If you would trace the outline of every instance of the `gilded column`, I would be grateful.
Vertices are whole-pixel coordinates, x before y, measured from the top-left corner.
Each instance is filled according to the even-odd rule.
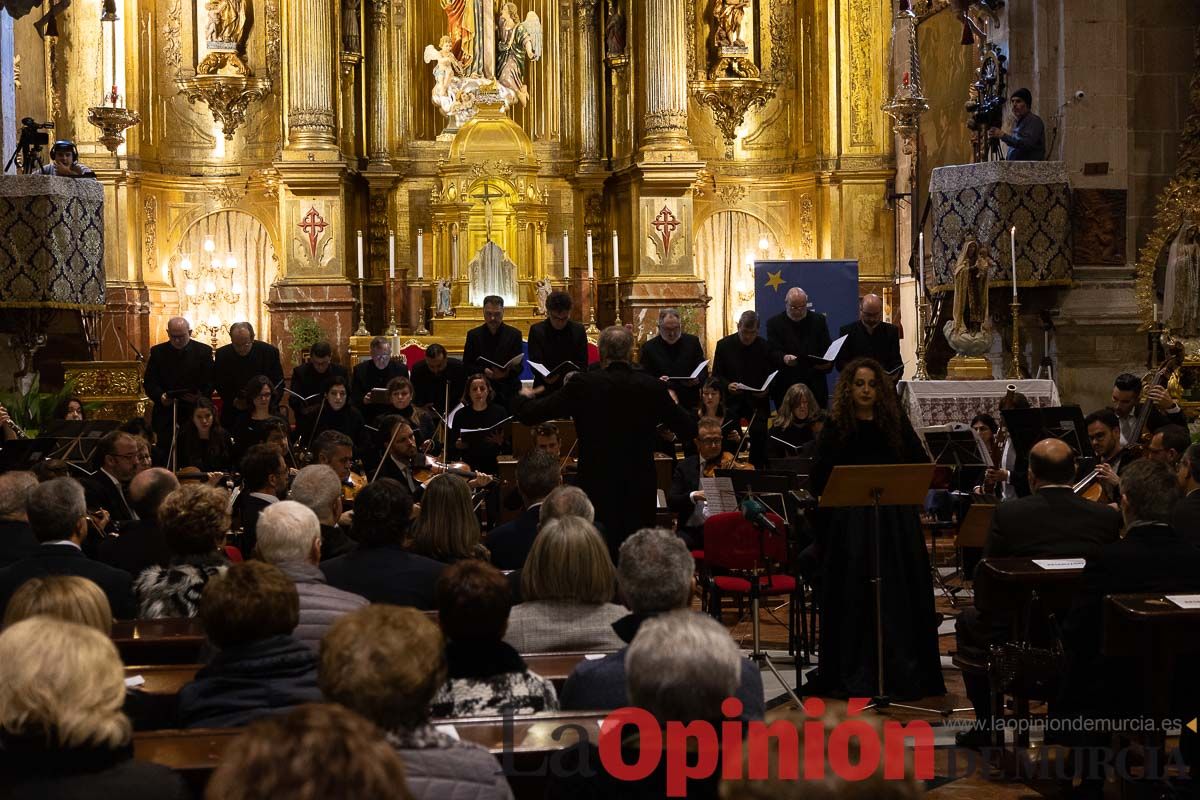
[[[390,158],[388,133],[390,125],[389,83],[387,77],[389,45],[388,28],[388,10],[389,0],[370,0],[370,46],[368,50],[368,118],[369,122],[367,150],[371,161],[386,161]]]
[[[644,31],[643,48],[646,82],[643,151],[665,149],[692,149],[687,130],[688,97],[687,92],[686,16],[689,12],[686,0],[644,0],[643,23],[640,27]]]
[[[575,7],[579,22],[580,40],[581,89],[580,98],[580,163],[585,170],[598,168],[601,160],[601,122],[599,116],[599,62],[597,20],[597,0],[576,0]]]
[[[287,21],[288,150],[337,150],[333,93],[337,80],[333,52],[335,11],[331,0],[297,0],[290,5]]]

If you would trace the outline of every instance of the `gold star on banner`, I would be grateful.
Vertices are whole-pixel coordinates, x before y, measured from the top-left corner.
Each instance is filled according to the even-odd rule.
[[[781,276],[782,270],[774,272],[768,272],[768,280],[766,281],[766,285],[772,288],[777,292],[780,286],[784,284],[784,281]]]

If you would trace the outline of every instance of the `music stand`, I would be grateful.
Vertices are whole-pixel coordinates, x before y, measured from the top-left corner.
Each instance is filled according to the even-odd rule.
[[[779,508],[767,507],[780,516],[786,523],[790,523],[786,508],[786,499],[794,487],[796,476],[789,473],[773,471],[756,470],[716,469],[713,474],[717,477],[727,477],[731,479],[735,493],[740,501],[749,495],[760,499],[778,497],[783,501]]]
[[[927,713],[939,713],[946,717],[953,712],[902,704],[893,704],[885,693],[884,682],[884,658],[882,620],[881,529],[881,507],[886,506],[921,506],[933,477],[935,466],[929,463],[913,464],[871,465],[835,465],[820,501],[820,508],[859,507],[871,507],[873,511],[873,557],[871,582],[874,586],[877,669],[877,696],[872,699],[868,707],[882,709],[890,706]]]
[[[37,464],[50,457],[49,453],[57,446],[53,439],[40,438],[12,440],[3,443],[3,447],[0,447],[0,472],[15,471],[29,471]]]
[[[1001,412],[1005,427],[1009,434],[1019,458],[1027,458],[1029,451],[1039,441],[1049,438],[1057,438],[1067,443],[1082,457],[1090,457],[1094,454],[1080,407],[1076,405],[1023,409],[1008,409]]]
[[[117,420],[94,419],[85,421],[73,420],[56,420],[48,424],[38,438],[54,440],[58,443],[59,451],[48,455],[49,458],[59,458],[70,463],[89,463],[93,460],[94,451],[98,442],[103,436],[119,427],[121,423]],[[77,449],[79,455],[71,457]]]
[[[969,483],[974,484],[975,476],[980,475],[988,466],[983,450],[983,445],[975,431],[969,428],[957,430],[942,426],[923,428],[919,432],[936,465],[953,467],[952,474],[957,478],[959,491],[970,491],[963,486],[964,476],[969,476]]]

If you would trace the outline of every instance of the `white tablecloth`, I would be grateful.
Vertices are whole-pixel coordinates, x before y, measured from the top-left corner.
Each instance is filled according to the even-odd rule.
[[[1057,387],[1052,380],[1025,380],[979,380],[975,381],[953,380],[906,381],[898,385],[901,401],[914,427],[918,428],[957,422],[968,423],[977,413],[988,413],[1001,423],[999,404],[1009,385],[1015,384],[1017,390],[1026,396],[1034,407],[1053,407],[1061,404]]]

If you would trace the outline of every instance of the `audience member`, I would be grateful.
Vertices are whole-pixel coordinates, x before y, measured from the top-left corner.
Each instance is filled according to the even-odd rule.
[[[413,551],[434,560],[449,564],[468,558],[487,560],[490,552],[482,545],[479,522],[473,507],[471,490],[466,480],[456,475],[443,474],[435,476],[428,482],[420,504],[420,512],[414,527]]]
[[[320,552],[321,560],[329,560],[353,551],[356,546],[338,524],[343,512],[343,499],[342,484],[333,468],[324,464],[312,464],[300,470],[293,480],[288,494],[289,499],[301,504],[313,511],[319,521],[321,543]]]
[[[13,471],[0,474],[0,569],[31,555],[38,548],[38,542],[29,524],[26,512],[26,503],[29,495],[33,488],[38,485],[38,479],[32,472],[20,471]]]
[[[631,612],[611,626],[623,643],[631,642],[645,621],[659,615],[689,607],[695,565],[685,543],[672,532],[661,529],[642,529],[622,544],[617,571],[617,580],[620,596]],[[561,704],[564,709],[617,709],[630,704],[626,686],[626,647],[599,660],[581,662],[568,678],[562,692]],[[736,696],[743,705],[742,719],[762,719],[764,712],[764,691],[758,666],[743,658]]]
[[[560,486],[552,491],[543,502],[539,516],[539,527],[543,528],[552,520],[565,517],[578,517],[594,524],[595,513],[593,505],[587,495],[581,488],[573,486]]]
[[[4,607],[18,587],[31,578],[49,574],[78,575],[93,581],[105,592],[114,613],[120,619],[132,619],[135,610],[129,573],[89,559],[83,552],[82,545],[89,533],[90,525],[83,488],[71,478],[58,478],[39,484],[30,491],[26,504],[26,515],[40,546],[30,556],[0,570],[0,608]]]
[[[1171,524],[1176,533],[1195,544],[1200,544],[1200,444],[1189,446],[1180,460],[1177,470],[1177,480],[1183,496],[1177,503],[1171,516]]]
[[[183,727],[238,727],[263,716],[287,712],[306,702],[321,702],[321,694],[317,686],[317,653],[292,636],[299,619],[299,599],[296,587],[277,567],[256,560],[234,565],[208,582],[201,599],[199,615],[208,639],[220,650],[179,693],[179,718]]]
[[[293,636],[316,651],[328,627],[340,616],[368,604],[365,598],[328,585],[327,579],[318,566],[321,560],[322,542],[320,524],[310,509],[295,501],[282,501],[263,510],[259,518],[258,545],[260,559],[277,566],[295,585],[299,596],[299,621]]]
[[[42,616],[18,622],[0,633],[0,773],[4,797],[17,799],[115,797],[125,800],[183,800],[190,796],[180,778],[166,767],[133,760],[131,723],[121,710],[125,696],[124,667],[112,642],[106,635],[83,625]]]
[[[523,505],[523,510],[516,518],[493,529],[488,535],[487,542],[492,564],[502,570],[514,570],[522,568],[537,534],[541,507],[546,498],[562,482],[559,460],[543,451],[534,449],[518,463],[516,471],[516,483]]]
[[[87,626],[110,637],[113,625],[111,608],[107,598],[99,587],[90,580],[75,575],[49,575],[28,580],[14,593],[5,610],[3,626],[7,628],[23,620],[36,616],[46,616]]]
[[[166,566],[152,566],[142,572],[135,583],[140,619],[196,617],[206,583],[230,567],[223,548],[224,538],[229,526],[228,492],[201,484],[186,485],[167,495],[159,509],[159,522],[164,542],[172,557]]]
[[[383,478],[370,483],[357,494],[351,536],[359,545],[355,551],[320,564],[331,586],[363,596],[372,602],[411,606],[424,610],[433,609],[435,584],[444,564],[409,551],[405,545],[413,509],[412,497],[401,484],[392,479]]]
[[[412,800],[412,794],[407,790],[405,768],[399,756],[373,724],[353,712],[334,704],[307,704],[286,715],[261,719],[249,725],[225,751],[218,767],[207,784],[205,798],[215,800],[325,800],[330,797],[351,800]]]
[[[244,558],[254,557],[256,541],[256,530],[258,515],[263,509],[284,497],[288,489],[289,471],[281,451],[269,444],[265,443],[250,447],[241,461],[240,467],[244,488],[237,500],[242,531],[241,548]]]
[[[543,524],[522,570],[521,587],[522,602],[512,609],[505,640],[520,653],[532,653],[597,650],[615,650],[623,644],[613,631],[611,624],[628,612],[611,602],[614,595],[614,572],[607,545],[591,523],[581,517],[562,517]],[[548,502],[541,511],[545,515]]]
[[[123,524],[119,536],[104,537],[100,542],[98,550],[98,559],[126,571],[133,575],[139,575],[146,569],[153,566],[165,566],[171,558],[171,553],[166,544],[158,518],[159,509],[168,495],[180,487],[179,481],[174,473],[162,468],[151,468],[141,472],[130,482],[128,496],[139,518]]]
[[[550,681],[530,671],[519,653],[503,640],[512,604],[507,579],[494,567],[479,560],[467,559],[448,567],[439,578],[436,595],[440,626],[446,638],[447,680],[433,699],[432,716],[438,718],[509,714],[529,714],[558,708],[557,694]]]
[[[320,650],[320,687],[326,698],[359,713],[383,729],[405,764],[409,792],[418,800],[442,800],[459,796],[483,800],[512,798],[512,794],[498,761],[484,748],[441,732],[429,722],[430,703],[446,676],[443,638],[435,623],[415,609],[378,605],[356,611],[336,621],[322,642]]]

